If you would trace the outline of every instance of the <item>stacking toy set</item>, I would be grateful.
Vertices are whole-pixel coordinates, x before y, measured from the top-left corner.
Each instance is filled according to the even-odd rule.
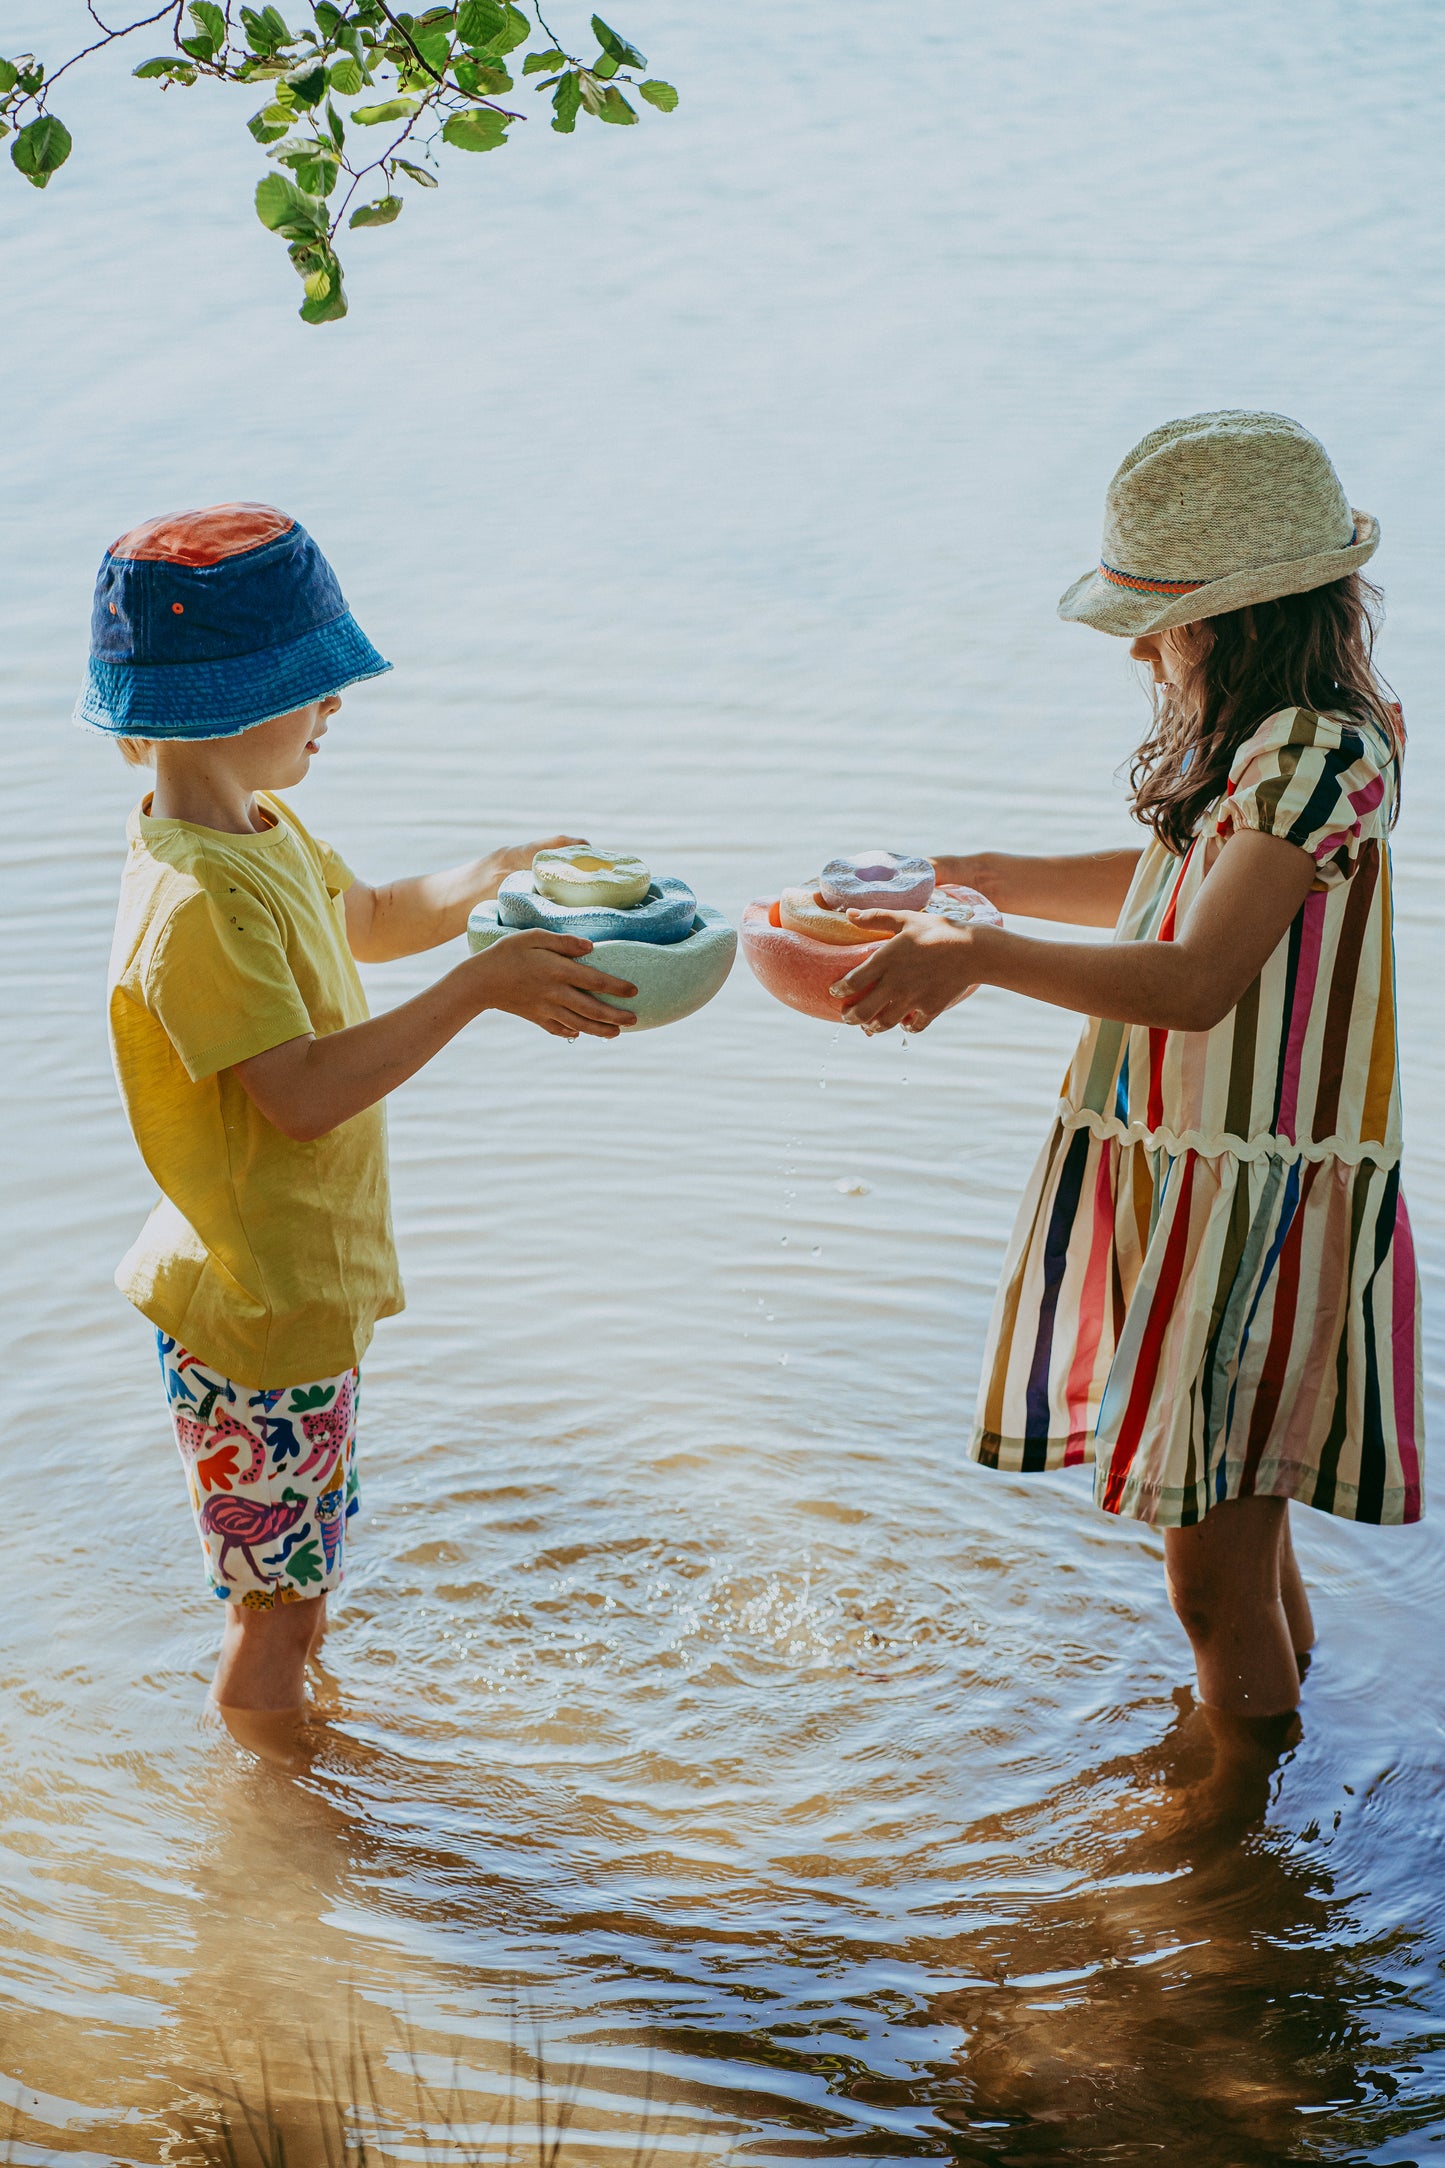
[[[636,998],[597,997],[609,1005],[633,1012],[638,1031],[677,1021],[707,1004],[726,980],[736,953],[737,933],[719,911],[699,903],[690,887],[678,878],[654,878],[642,860],[631,853],[580,847],[538,851],[530,871],[506,876],[495,900],[481,903],[470,914],[467,940],[472,951],[484,950],[513,932],[536,928],[583,938],[595,944],[588,964],[637,986]]]
[[[742,949],[754,974],[775,998],[798,1011],[830,1022],[840,1019],[844,1005],[828,990],[892,937],[864,935],[845,915],[850,910],[928,911],[962,925],[972,922],[1002,925],[1000,914],[979,892],[959,885],[937,885],[929,860],[884,850],[831,860],[816,880],[749,904],[744,912],[741,929]]]

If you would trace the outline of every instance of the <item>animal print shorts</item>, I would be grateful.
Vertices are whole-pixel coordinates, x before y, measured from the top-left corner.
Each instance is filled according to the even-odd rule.
[[[345,1527],[359,1505],[355,1434],[359,1381],[358,1369],[311,1384],[256,1391],[225,1379],[160,1331],[157,1343],[174,1428],[213,1595],[258,1610],[322,1595],[341,1586]]]

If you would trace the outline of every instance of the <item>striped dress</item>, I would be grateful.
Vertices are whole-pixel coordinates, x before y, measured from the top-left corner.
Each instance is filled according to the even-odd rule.
[[[1215,1503],[1247,1494],[1291,1497],[1350,1520],[1408,1523],[1421,1515],[1422,1396],[1418,1277],[1399,1169],[1401,1146],[1388,831],[1397,785],[1396,748],[1377,727],[1291,709],[1269,718],[1236,755],[1226,795],[1205,814],[1182,862],[1156,841],[1144,851],[1115,931],[1116,941],[1172,940],[1229,834],[1246,827],[1294,841],[1315,859],[1319,877],[1286,935],[1235,1009],[1209,1032],[1181,1033],[1090,1019],[1066,1077],[1058,1113],[1019,1212],[991,1322],[972,1453],[987,1466],[1029,1472],[1094,1460],[1097,1503],[1105,1510],[1166,1526],[1194,1525]]]

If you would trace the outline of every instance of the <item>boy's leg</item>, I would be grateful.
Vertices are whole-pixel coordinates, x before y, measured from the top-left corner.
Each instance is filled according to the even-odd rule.
[[[326,1592],[341,1582],[346,1525],[357,1504],[355,1423],[360,1381],[356,1369],[307,1385],[253,1391],[211,1371],[167,1335],[156,1335],[174,1426],[212,1593],[226,1599],[222,1647],[210,1698],[220,1710],[264,1716],[298,1711],[305,1706],[305,1667],[326,1629]]]
[[[1309,1599],[1293,1546],[1287,1509],[1281,1551],[1281,1596],[1301,1676],[1308,1667],[1310,1652],[1315,1645],[1316,1633]]]
[[[1266,1717],[1287,1714],[1298,1706],[1300,1674],[1281,1592],[1282,1547],[1287,1528],[1285,1500],[1250,1496],[1216,1505],[1196,1527],[1165,1530],[1165,1562],[1170,1598],[1193,1646],[1201,1700],[1209,1707],[1240,1717]]]
[[[325,1595],[265,1609],[252,1609],[234,1602],[227,1606],[221,1650],[211,1696],[221,1709],[277,1712],[297,1709],[305,1703],[305,1666],[325,1628]]]

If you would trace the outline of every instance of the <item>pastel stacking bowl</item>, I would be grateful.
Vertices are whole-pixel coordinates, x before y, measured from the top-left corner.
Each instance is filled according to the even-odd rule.
[[[755,900],[745,908],[741,926],[742,952],[757,979],[774,998],[799,1012],[829,1022],[839,1021],[844,1007],[828,990],[884,944],[878,939],[845,945],[813,939],[781,924],[778,897]],[[946,885],[935,889],[934,895],[971,908],[972,916],[989,925],[1003,925],[1002,917],[983,895],[964,886]],[[956,998],[962,1000],[975,989],[968,988]]]
[[[628,1001],[604,995],[598,999],[634,1013],[637,1021],[628,1034],[674,1023],[702,1008],[717,994],[729,975],[737,949],[738,934],[721,912],[699,903],[691,928],[681,939],[648,942],[616,936],[598,939],[585,962],[602,972],[620,977],[637,986],[637,997]],[[496,901],[480,903],[470,915],[467,932],[469,948],[480,952],[524,929],[500,923]],[[574,930],[556,923],[554,930]]]

